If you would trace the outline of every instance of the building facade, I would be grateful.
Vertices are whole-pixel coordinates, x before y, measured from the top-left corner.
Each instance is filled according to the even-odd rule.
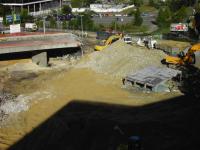
[[[0,4],[8,6],[12,7],[11,8],[14,12],[18,12],[22,9],[27,9],[29,13],[34,12],[42,11],[56,8],[61,7],[62,7],[63,4],[68,5],[72,4],[70,0],[0,0]]]

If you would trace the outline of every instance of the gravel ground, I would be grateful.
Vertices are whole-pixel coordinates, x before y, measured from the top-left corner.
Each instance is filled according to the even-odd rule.
[[[166,55],[164,52],[155,50],[151,50],[141,47],[128,45],[122,41],[120,40],[107,47],[105,50],[99,52],[99,51],[89,54],[89,61],[85,62],[81,62],[77,67],[90,68],[97,72],[107,74],[118,77],[122,77],[130,73],[135,72],[149,66],[162,66],[160,62]]]

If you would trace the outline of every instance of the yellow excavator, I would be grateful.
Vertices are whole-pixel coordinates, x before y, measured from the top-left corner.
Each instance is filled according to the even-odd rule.
[[[195,64],[195,52],[200,51],[200,43],[196,44],[188,48],[183,51],[182,51],[176,56],[168,56],[161,61],[162,64],[173,65],[180,65],[191,64]]]
[[[95,45],[94,49],[97,51],[100,51],[104,49],[109,45],[122,38],[122,34],[117,34],[115,35],[111,35],[107,40],[103,40],[102,42],[103,43],[99,45]]]

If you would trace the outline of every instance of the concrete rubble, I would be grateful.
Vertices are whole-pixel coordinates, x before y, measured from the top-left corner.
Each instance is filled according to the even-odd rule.
[[[13,102],[16,97],[17,96],[15,96],[11,94],[6,92],[0,91],[0,121],[3,121],[8,114],[6,112],[4,108],[6,107],[4,107],[8,102],[12,101]]]

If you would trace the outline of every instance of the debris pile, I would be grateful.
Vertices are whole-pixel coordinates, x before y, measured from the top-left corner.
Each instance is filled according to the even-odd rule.
[[[99,52],[95,52],[89,55],[89,61],[85,62],[81,62],[78,66],[79,67],[87,67],[92,69],[97,72],[107,74],[118,77],[123,77],[128,74],[133,73],[146,67],[151,66],[161,66],[161,65],[160,61],[167,55],[163,53],[165,52],[155,50],[151,50],[133,45],[134,46],[128,45],[121,40],[119,40],[114,43],[106,48],[105,50]]]
[[[28,101],[22,99],[24,98],[22,97],[11,94],[7,92],[1,91],[0,94],[0,122],[2,122],[8,118],[11,113],[18,113],[22,111],[26,111],[28,108]]]
[[[0,121],[2,121],[8,114],[5,112],[4,107],[7,102],[13,102],[16,97],[15,95],[2,91],[0,91]]]

